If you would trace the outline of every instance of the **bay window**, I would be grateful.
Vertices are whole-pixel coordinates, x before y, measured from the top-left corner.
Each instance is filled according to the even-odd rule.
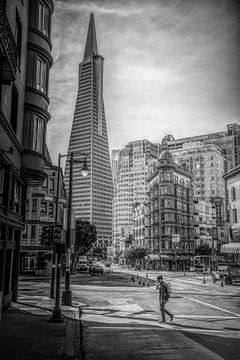
[[[47,93],[47,73],[48,69],[47,68],[47,64],[41,57],[37,56],[36,61],[36,72],[35,85],[38,90],[44,93]]]
[[[32,150],[39,151],[37,152],[43,153],[44,138],[45,128],[45,124],[43,119],[34,114],[33,117],[32,136]]]
[[[46,36],[49,37],[50,29],[50,11],[48,7],[44,2],[40,1],[39,0],[38,10],[37,29],[41,32]]]

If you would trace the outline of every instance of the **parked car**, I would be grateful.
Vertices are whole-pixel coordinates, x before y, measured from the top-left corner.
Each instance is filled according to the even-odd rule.
[[[76,272],[87,271],[88,269],[87,263],[77,263],[76,267],[75,271],[76,269]]]
[[[104,272],[104,270],[102,266],[97,264],[91,264],[89,267],[89,272],[91,275],[96,274],[103,274]]]

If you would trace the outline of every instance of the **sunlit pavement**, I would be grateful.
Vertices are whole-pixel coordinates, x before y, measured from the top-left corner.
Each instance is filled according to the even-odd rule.
[[[86,353],[85,359],[108,359],[105,352],[108,345],[111,349],[110,355],[118,359],[111,345],[116,343],[111,337],[113,333],[124,341],[127,341],[122,334],[128,334],[129,350],[139,345],[139,339],[142,339],[144,348],[142,353],[153,359],[158,358],[157,354],[163,358],[192,359],[186,352],[188,348],[192,350],[196,346],[205,345],[197,350],[198,355],[203,351],[207,351],[206,347],[226,359],[232,360],[237,358],[240,350],[239,345],[240,329],[239,292],[240,288],[235,286],[225,286],[221,287],[219,282],[213,284],[210,276],[205,276],[205,284],[203,280],[203,275],[198,275],[194,273],[171,273],[161,272],[165,280],[170,283],[172,291],[167,308],[174,313],[174,321],[162,325],[159,313],[158,291],[155,286],[143,286],[134,284],[135,287],[127,286],[102,286],[101,276],[95,278],[95,284],[87,284],[87,278],[85,284],[77,284],[77,280],[71,285],[74,301],[81,304],[83,331]],[[159,271],[134,271],[113,267],[113,272],[134,274],[134,278],[141,277],[155,280]],[[174,340],[173,335],[184,344],[185,348],[180,357],[174,357],[174,351],[180,351],[180,344],[176,342],[176,348],[171,353],[171,345]],[[168,345],[161,346],[152,340],[161,335],[160,339],[165,339]],[[32,292],[36,294],[39,284],[32,282]],[[214,358],[212,352],[201,358],[209,359]],[[189,344],[183,334],[195,340]],[[153,354],[147,350],[148,346],[155,349]],[[99,349],[101,356],[94,357]],[[167,351],[168,357],[162,355]],[[99,340],[100,333],[104,338]],[[44,284],[46,292],[48,284]],[[101,345],[101,341],[105,344],[105,348]],[[194,353],[195,360],[199,357]],[[90,343],[95,340],[95,344]],[[96,335],[98,339],[96,344]]]

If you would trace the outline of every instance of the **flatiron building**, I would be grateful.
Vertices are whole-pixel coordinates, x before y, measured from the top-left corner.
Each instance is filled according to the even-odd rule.
[[[108,138],[104,107],[103,92],[103,64],[104,60],[102,56],[98,54],[94,15],[91,13],[83,61],[79,65],[78,91],[69,145],[68,154],[74,152],[74,159],[83,159],[80,153],[87,154],[87,160],[89,169],[89,173],[87,177],[82,177],[81,172],[82,164],[76,162],[73,166],[73,190],[72,194],[73,204],[76,219],[87,220],[96,226],[97,230],[97,245],[104,248],[111,245],[112,241],[112,210],[113,188],[110,160]],[[67,160],[64,178],[67,191],[69,186],[69,163]]]

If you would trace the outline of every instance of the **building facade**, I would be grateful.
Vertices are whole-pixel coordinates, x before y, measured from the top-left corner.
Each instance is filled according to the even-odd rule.
[[[65,211],[64,210],[67,206],[67,200],[66,193],[63,181],[63,174],[61,168],[58,175],[58,167],[53,165],[49,156],[47,156],[47,161],[45,167],[45,171],[47,175],[42,186],[36,187],[29,187],[27,192],[26,205],[26,215],[25,228],[22,235],[20,254],[20,273],[30,273],[40,275],[50,275],[51,270],[53,250],[52,243],[52,239],[46,240],[43,236],[44,231],[47,227],[53,229],[54,225],[57,221],[63,228]],[[56,212],[56,207],[58,207],[57,215]]]
[[[239,165],[240,163],[240,125],[237,123],[227,124],[227,130],[222,132],[218,132],[209,134],[201,135],[190,137],[178,139],[174,139],[173,135],[167,135],[165,138],[165,142],[167,143],[169,150],[173,150],[182,149],[186,143],[200,142],[206,145],[215,145],[222,150],[222,155],[227,159],[226,166],[226,171],[230,169]]]
[[[153,158],[158,158],[160,145],[151,143],[147,140],[140,140],[131,142],[121,149],[118,155],[118,162],[116,165],[116,159],[112,156],[115,162],[115,172],[113,208],[113,234],[114,248],[124,251],[125,243],[129,237],[132,237],[133,233],[133,207],[136,202],[143,204],[146,200],[146,193],[147,189],[146,180],[148,164]]]
[[[153,266],[161,270],[182,270],[189,269],[190,265],[190,259],[194,254],[195,249],[193,215],[193,202],[192,179],[191,175],[179,165],[174,162],[170,151],[164,150],[161,154],[159,160],[152,169],[152,173],[147,177],[148,190],[148,194],[146,214],[146,241],[148,245],[148,252],[158,254],[158,259],[153,260],[153,265],[149,264],[146,266]]]
[[[83,61],[79,64],[79,84],[75,110],[68,152],[69,154],[73,152],[76,159],[83,156],[80,154],[86,154],[89,168],[89,175],[83,178],[81,175],[81,164],[74,164],[73,171],[73,205],[76,217],[82,220],[88,220],[97,227],[97,241],[96,246],[105,248],[112,245],[112,209],[113,189],[107,130],[104,107],[103,94],[103,57],[98,54],[94,17],[92,13],[90,19],[85,50]],[[69,187],[69,162],[67,161],[64,177],[67,191]]]
[[[50,35],[51,31],[51,18],[53,10],[53,0],[33,0],[29,1],[13,0],[0,0],[0,7],[0,308],[9,306],[12,298],[16,301],[18,278],[20,241],[25,219],[25,203],[27,186],[37,186],[42,184],[46,176],[45,171],[45,140],[46,126],[50,116],[48,109],[49,100],[48,95],[48,78],[49,70],[52,64]]]
[[[240,264],[240,166],[237,166],[224,175],[226,181],[228,193],[228,199],[229,221],[229,243],[221,246],[221,251],[237,263]]]
[[[184,144],[182,149],[171,151],[175,161],[179,162],[193,177],[193,183],[194,197],[204,199],[208,199],[215,196],[225,199],[226,195],[226,190],[225,181],[223,177],[226,167],[226,160],[223,155],[221,150],[216,145],[205,145],[201,141],[197,142],[192,142]]]
[[[141,203],[136,202],[133,207],[133,240],[132,242],[134,246],[140,247],[147,248],[146,237],[145,239],[146,219],[146,207],[145,203]]]

